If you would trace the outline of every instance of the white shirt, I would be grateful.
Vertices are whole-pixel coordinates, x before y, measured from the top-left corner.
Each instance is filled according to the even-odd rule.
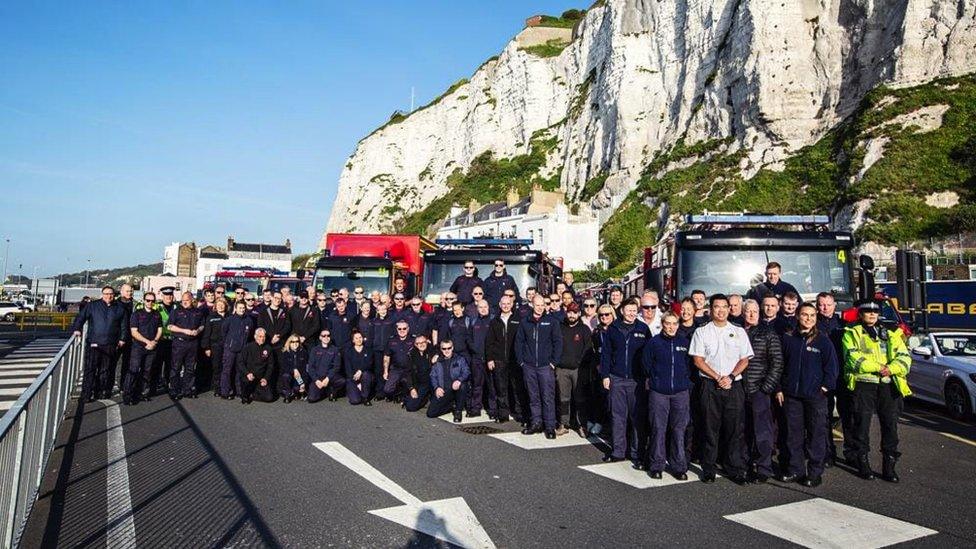
[[[744,358],[751,358],[754,354],[747,334],[743,328],[728,322],[722,327],[716,326],[714,322],[709,322],[695,331],[691,342],[688,355],[703,357],[705,361],[719,376],[726,376],[730,375],[739,361]],[[742,376],[738,375],[734,380],[739,381]],[[704,377],[708,377],[703,373],[699,372]]]
[[[638,319],[639,320],[647,325],[650,331],[652,336],[658,335],[662,330],[662,324],[661,320],[662,314],[656,314],[649,324],[643,316],[639,316]]]

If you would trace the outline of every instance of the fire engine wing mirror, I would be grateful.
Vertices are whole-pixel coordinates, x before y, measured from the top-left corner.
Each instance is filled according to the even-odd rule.
[[[345,274],[346,278],[350,279],[351,280],[355,280],[359,279],[357,271],[352,270],[350,271],[349,271]]]
[[[296,271],[296,277],[300,279],[304,279],[306,274],[306,273],[305,269],[301,268]]]
[[[539,270],[536,266],[532,265],[531,264],[528,268],[528,272],[532,277],[536,277],[538,276],[540,271]]]
[[[862,270],[872,271],[876,268],[872,257],[865,254],[859,255],[859,265]]]

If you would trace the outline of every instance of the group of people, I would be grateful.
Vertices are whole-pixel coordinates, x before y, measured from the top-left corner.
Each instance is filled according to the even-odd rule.
[[[814,303],[802,303],[795,289],[780,278],[780,265],[769,263],[765,281],[743,296],[694,292],[667,310],[653,289],[628,298],[618,286],[610,290],[606,304],[574,290],[570,272],[549,294],[529,287],[522,294],[500,258],[483,280],[471,261],[433,311],[399,279],[392,294],[309,287],[295,295],[287,287],[254,295],[241,288],[214,287],[198,299],[184,291],[177,305],[174,288],[145,293],[141,304],[133,301],[131,287],[103,288],[102,298],[84,307],[73,324],[77,334],[88,324],[82,398],[111,397],[119,355],[123,366],[117,380],[127,406],[167,390],[172,399],[193,398],[207,389],[226,399],[293,402],[347,399],[350,404],[370,406],[377,399],[400,404],[408,413],[425,409],[429,418],[451,413],[455,422],[487,413],[496,422],[519,421],[524,435],[542,434],[551,439],[573,432],[582,437],[612,430],[612,447],[604,461],[630,461],[656,479],[666,472],[686,480],[689,461],[700,461],[704,482],[714,482],[719,465],[735,483],[766,482],[770,477],[815,487],[838,457],[831,432],[835,405],[844,435],[843,457],[866,479],[874,478],[868,457],[870,423],[875,413],[881,420],[883,478],[897,483],[897,419],[909,387],[905,380],[911,361],[900,332],[879,325],[879,305],[870,301],[858,304],[859,322],[844,327],[832,294],[820,293]]]

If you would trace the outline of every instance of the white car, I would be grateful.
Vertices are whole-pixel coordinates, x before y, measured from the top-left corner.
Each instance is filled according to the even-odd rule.
[[[17,303],[13,302],[0,302],[0,318],[4,321],[10,322],[15,320],[15,314],[22,311],[29,310]]]
[[[956,332],[934,332],[911,337],[909,342],[913,361],[907,380],[916,398],[945,406],[950,416],[957,419],[968,419],[976,408],[976,333]]]

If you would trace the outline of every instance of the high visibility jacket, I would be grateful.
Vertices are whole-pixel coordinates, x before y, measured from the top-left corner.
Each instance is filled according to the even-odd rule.
[[[844,373],[848,388],[853,390],[857,381],[877,383],[881,382],[880,370],[887,366],[892,375],[892,381],[904,397],[912,394],[906,379],[911,365],[911,358],[904,340],[901,330],[887,330],[888,340],[884,346],[880,340],[875,340],[866,333],[862,324],[858,323],[845,329],[842,342],[845,357],[844,364]],[[886,329],[880,326],[881,331]]]

